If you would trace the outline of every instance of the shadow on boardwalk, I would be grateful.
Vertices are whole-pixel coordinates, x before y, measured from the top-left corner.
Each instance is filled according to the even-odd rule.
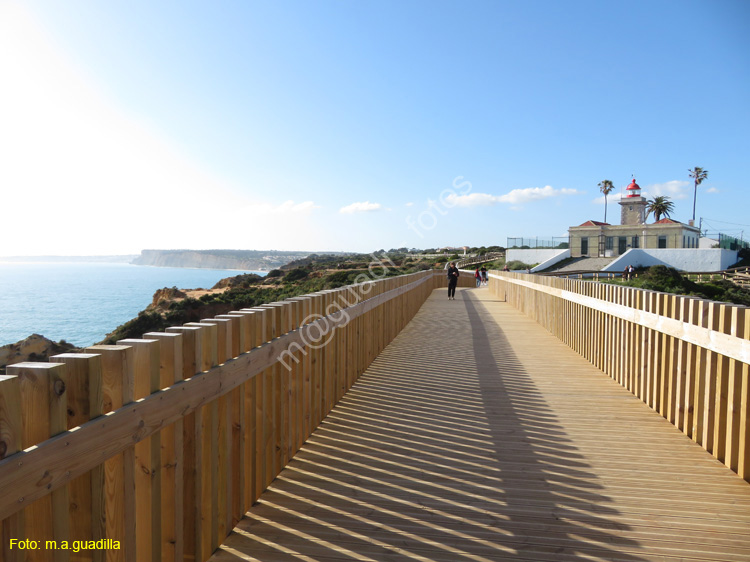
[[[519,356],[509,343],[507,335],[487,311],[487,306],[506,306],[478,301],[478,292],[460,291],[456,301],[447,301],[445,291],[436,291],[414,320],[380,356],[322,424],[212,558],[213,562],[247,560],[276,561],[499,561],[503,560],[552,561],[595,560],[619,561],[662,560],[675,562],[683,558],[668,543],[645,555],[641,541],[659,541],[658,531],[645,526],[634,531],[615,507],[596,472],[566,432],[534,378],[544,369],[555,369],[561,360],[544,347],[531,348],[536,357]],[[691,552],[691,559],[701,560],[700,553]]]

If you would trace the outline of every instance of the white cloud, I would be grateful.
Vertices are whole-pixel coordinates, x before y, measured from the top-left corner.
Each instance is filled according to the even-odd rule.
[[[719,193],[719,191],[717,188],[713,187],[706,189],[705,192],[708,193]]]
[[[383,210],[383,206],[379,203],[372,203],[368,201],[362,202],[355,202],[347,206],[341,208],[339,212],[343,214],[352,214],[357,213],[378,211]]]
[[[464,195],[458,195],[454,193],[449,194],[444,200],[453,206],[465,207],[482,206],[489,206],[501,203],[508,203],[512,205],[519,205],[533,201],[562,196],[574,195],[581,194],[578,190],[565,188],[561,189],[556,189],[550,186],[546,186],[542,188],[537,187],[520,189],[515,189],[503,195],[495,195],[484,193],[472,193]]]
[[[678,180],[674,180],[663,183],[651,184],[644,188],[644,196],[648,195],[649,197],[660,196],[667,196],[673,199],[685,199],[692,196],[692,183],[688,181]]]
[[[484,206],[490,206],[501,202],[501,196],[497,196],[484,193],[472,193],[464,195],[458,195],[454,193],[451,193],[445,197],[445,201],[451,206],[465,207]]]
[[[414,205],[414,203],[412,202],[408,202],[404,205],[407,207],[410,207]]]

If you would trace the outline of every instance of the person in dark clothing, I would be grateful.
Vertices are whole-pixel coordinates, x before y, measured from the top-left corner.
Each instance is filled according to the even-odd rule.
[[[447,273],[448,279],[448,294],[449,300],[455,300],[455,292],[458,280],[460,274],[458,269],[455,264],[455,262],[451,262],[448,269]]]
[[[480,270],[482,282],[485,285],[489,284],[488,283],[488,272],[485,266],[482,266],[481,270]]]

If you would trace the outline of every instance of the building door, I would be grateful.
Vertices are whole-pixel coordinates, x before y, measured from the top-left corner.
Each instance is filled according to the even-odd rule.
[[[626,237],[622,236],[618,238],[618,255],[621,255],[625,253],[627,248],[627,241]]]
[[[588,246],[588,237],[583,237],[581,240],[581,255],[583,256],[587,256],[589,251]]]

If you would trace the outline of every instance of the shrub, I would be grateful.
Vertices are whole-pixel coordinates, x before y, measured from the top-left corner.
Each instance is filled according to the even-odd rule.
[[[284,278],[285,281],[292,282],[300,280],[305,278],[309,276],[310,271],[302,267],[297,267],[286,274]]]
[[[507,262],[506,262],[505,266],[506,264],[510,270],[524,270],[531,267],[530,265],[518,260],[512,260],[513,261]]]

